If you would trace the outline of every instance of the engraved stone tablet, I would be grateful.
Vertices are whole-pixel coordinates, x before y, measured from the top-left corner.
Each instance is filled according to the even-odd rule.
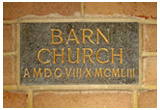
[[[72,23],[22,23],[20,29],[20,84],[23,85],[77,85],[100,84],[138,84],[139,68],[139,44],[138,23],[94,23],[90,22],[86,23],[78,22]]]

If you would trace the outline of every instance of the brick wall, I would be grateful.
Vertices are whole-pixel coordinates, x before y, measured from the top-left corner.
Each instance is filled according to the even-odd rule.
[[[145,2],[141,3],[140,2],[136,3],[131,2],[129,3],[86,3],[30,3],[18,3],[4,2],[3,5],[3,108],[21,107],[25,108],[29,107],[34,107],[38,108],[43,107],[65,107],[69,108],[76,107],[97,107],[101,108],[105,107],[112,108],[156,108],[157,106],[157,3],[149,3]],[[90,21],[119,22],[128,22],[134,21],[139,22],[139,42],[139,51],[140,49],[139,58],[139,85],[94,85],[85,86],[81,85],[77,86],[73,85],[73,86],[68,85],[66,86],[21,86],[19,80],[19,41],[18,43],[20,29],[19,24],[25,22],[53,22],[57,20],[61,22],[67,20],[74,21],[78,20],[82,22],[86,20]]]

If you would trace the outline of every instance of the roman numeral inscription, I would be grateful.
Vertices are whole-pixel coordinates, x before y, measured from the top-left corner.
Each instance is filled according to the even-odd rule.
[[[139,48],[138,23],[84,23],[80,22],[78,23],[27,23],[21,24],[20,39],[20,81],[21,85],[53,85],[82,84],[138,84],[139,68]]]

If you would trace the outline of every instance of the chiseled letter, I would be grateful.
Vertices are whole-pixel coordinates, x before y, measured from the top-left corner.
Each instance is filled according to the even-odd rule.
[[[96,53],[96,58],[98,62],[103,64],[108,62],[109,60],[109,59],[105,61],[100,61],[98,57],[99,51],[104,50],[107,52],[108,52],[108,50],[104,48],[100,48]]]
[[[37,56],[39,61],[44,64],[50,63],[51,60],[47,61],[49,62],[44,62],[40,59],[40,55],[42,51],[46,51],[50,52],[50,50],[48,49],[42,49],[38,52]]]
[[[24,74],[24,79],[26,76],[30,77],[30,75],[28,69],[29,68],[26,68]]]
[[[89,77],[87,76],[92,77],[90,73],[91,69],[90,67],[88,71],[88,68],[86,68],[87,73],[86,77]]]
[[[52,73],[50,69],[48,68],[44,68],[45,73],[44,77],[51,77]],[[50,75],[47,76],[47,71],[49,71]]]
[[[68,61],[71,63],[77,63],[78,65],[79,61],[79,48],[77,48],[77,60],[73,61],[71,61],[71,48],[68,48]],[[72,56],[73,56],[73,55],[72,54]]]
[[[61,72],[59,76],[55,73],[59,70],[60,71],[63,71],[59,68],[56,68],[55,72],[54,73],[55,76],[57,77],[61,77],[62,75],[62,74]]]
[[[65,68],[67,76],[68,77],[70,77],[71,72],[72,68],[71,67],[69,71],[68,72],[68,68]]]
[[[122,64],[122,48],[120,48],[120,54],[114,54],[114,48],[111,48],[112,52],[112,54],[111,59],[112,57],[111,63],[114,63],[114,56],[119,56],[120,58],[120,64]]]
[[[135,68],[133,68],[133,77],[135,77]]]
[[[106,76],[108,75],[105,74],[107,70],[110,72],[111,72],[109,68],[107,68],[103,71],[105,72],[103,73],[105,77],[110,77],[110,75]]]
[[[117,76],[118,73],[118,77],[120,77],[119,70],[120,69],[117,69],[116,73],[114,69],[112,69],[112,78],[114,73],[114,76]]]
[[[53,64],[57,63],[56,62],[56,56],[61,56],[62,58],[61,62],[63,65],[64,61],[64,48],[62,48],[62,54],[56,54],[56,49],[53,49]]]
[[[97,31],[97,44],[99,44],[99,33],[108,45],[109,43],[109,29],[107,29],[107,40],[106,38],[98,28]]]
[[[99,69],[99,72],[98,72],[97,68],[95,68],[95,77],[98,76],[99,78],[99,73],[101,74],[101,77],[103,77],[102,72],[102,68]]]
[[[38,73],[35,67],[34,70],[33,77],[35,77],[35,74],[37,78],[40,74],[40,77],[42,77],[41,70],[41,68],[39,68]]]
[[[61,37],[62,33],[63,32],[58,29],[51,29],[52,33],[52,44],[59,44],[63,42],[63,38]],[[54,39],[56,37],[60,39],[60,41],[59,42],[55,42]],[[54,35],[55,30],[56,31],[59,32],[59,35]]]
[[[67,45],[69,41],[76,41],[77,44],[80,44],[74,31],[74,29],[71,29],[68,39],[66,43]],[[70,36],[71,38],[72,32],[73,34],[75,39],[71,39]]]
[[[91,58],[91,57],[93,54],[93,50],[89,48],[83,48],[83,63],[85,63],[85,57],[88,57],[91,63],[92,61],[93,65],[94,63]],[[86,50],[88,50],[92,53],[90,55],[86,55]]]
[[[123,69],[121,69],[121,77],[127,77],[123,75]]]
[[[89,29],[82,29],[83,35],[83,44],[85,44],[85,38],[89,38],[87,39],[93,44],[95,44],[91,39],[90,37],[93,35],[93,31]],[[86,36],[85,33],[85,31],[89,31],[90,33],[90,35]]]

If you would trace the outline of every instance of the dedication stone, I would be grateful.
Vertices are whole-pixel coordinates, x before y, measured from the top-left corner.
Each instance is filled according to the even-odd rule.
[[[138,84],[139,68],[139,44],[138,23],[109,23],[76,22],[72,23],[22,23],[20,27],[20,81],[21,85],[77,85],[100,84]]]

